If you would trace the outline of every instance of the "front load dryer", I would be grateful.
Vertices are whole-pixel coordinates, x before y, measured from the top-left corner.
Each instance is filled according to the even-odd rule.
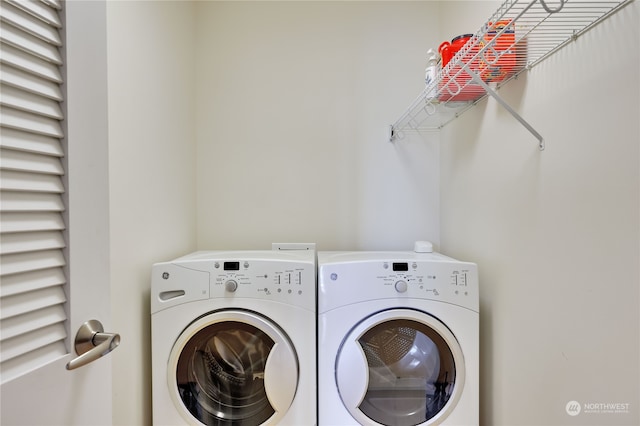
[[[479,421],[479,307],[477,269],[475,264],[458,261],[436,253],[400,252],[318,252],[318,399],[318,425],[393,425],[402,426],[425,425],[477,425]]]
[[[171,261],[153,265],[151,291],[152,360],[152,407],[154,424],[235,425],[316,425],[316,274],[315,249],[306,250],[210,252],[199,252]]]

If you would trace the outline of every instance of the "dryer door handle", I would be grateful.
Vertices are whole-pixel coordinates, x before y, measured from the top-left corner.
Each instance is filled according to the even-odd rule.
[[[369,385],[369,368],[366,357],[361,346],[357,341],[347,340],[338,355],[336,370],[336,379],[339,392],[343,402],[349,410],[355,409],[360,406],[367,392]]]
[[[276,412],[285,412],[291,405],[294,399],[298,383],[299,368],[296,356],[291,347],[281,342],[277,342],[272,348],[266,361],[264,383],[266,394],[269,401]]]
[[[70,361],[66,366],[66,370],[72,370],[83,366],[98,359],[114,350],[120,344],[120,335],[116,333],[104,333],[104,329],[101,323],[96,320],[91,320],[84,323],[77,332],[74,344],[76,352],[79,356]]]

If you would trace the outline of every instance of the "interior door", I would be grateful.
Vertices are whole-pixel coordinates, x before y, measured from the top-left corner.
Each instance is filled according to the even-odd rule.
[[[64,65],[58,64],[65,82],[59,85],[65,99],[61,103],[65,118],[58,120],[64,133],[61,139],[65,152],[61,162],[65,167],[64,178],[64,229],[63,267],[66,283],[63,288],[62,314],[66,316],[60,326],[67,335],[60,340],[61,353],[40,363],[35,355],[14,369],[8,381],[4,370],[0,393],[2,410],[0,423],[4,425],[31,424],[83,424],[110,424],[112,416],[111,395],[111,355],[104,356],[80,368],[67,370],[68,363],[78,356],[74,348],[74,339],[81,324],[93,319],[100,321],[109,333],[111,310],[109,276],[109,221],[107,160],[106,47],[106,11],[104,2],[11,1],[2,3],[2,19],[15,16],[28,23],[11,29],[3,21],[3,49],[15,55],[3,57],[3,74],[10,71],[23,76],[19,58],[31,56],[43,75],[53,68],[47,63],[44,51],[39,50],[50,29],[40,30],[30,24],[48,23],[61,34],[60,56]],[[19,119],[31,111],[10,107],[2,112],[14,113],[17,118],[6,126],[9,132],[22,132]],[[22,84],[27,92],[36,91],[38,86],[46,77],[37,75],[16,81],[16,86]],[[12,44],[12,34],[5,33],[12,30],[30,46],[25,50]],[[44,125],[53,124],[51,117],[44,116],[36,120]],[[39,333],[40,338],[49,338],[52,333],[45,329]],[[23,316],[17,315],[12,321],[19,327]],[[32,140],[38,143],[42,135],[35,132]],[[27,301],[35,294],[27,292],[22,296]],[[37,99],[26,93],[25,100]],[[5,63],[15,57],[16,64]],[[17,211],[16,217],[28,216]],[[3,108],[6,93],[3,85]],[[25,338],[25,346],[33,341]],[[6,323],[3,317],[3,330]]]

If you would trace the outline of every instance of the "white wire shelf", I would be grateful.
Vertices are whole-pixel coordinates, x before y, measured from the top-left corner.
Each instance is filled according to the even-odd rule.
[[[506,0],[478,31],[474,34],[445,66],[440,68],[434,81],[427,85],[409,107],[390,128],[389,137],[392,142],[404,138],[404,132],[440,129],[488,95],[492,96],[532,133],[539,141],[540,150],[545,148],[542,136],[497,95],[496,89],[537,64],[633,0]]]

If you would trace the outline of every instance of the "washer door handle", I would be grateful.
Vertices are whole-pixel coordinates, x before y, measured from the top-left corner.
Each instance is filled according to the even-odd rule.
[[[277,342],[272,348],[266,361],[264,383],[266,394],[268,399],[275,411],[281,413],[286,412],[293,402],[297,388],[299,371],[296,355],[289,346],[281,342]]]
[[[101,323],[96,320],[89,320],[80,327],[76,335],[74,343],[75,351],[79,356],[70,361],[66,366],[66,370],[72,370],[83,366],[98,359],[114,350],[120,343],[120,335],[116,333],[104,333],[104,329]]]

